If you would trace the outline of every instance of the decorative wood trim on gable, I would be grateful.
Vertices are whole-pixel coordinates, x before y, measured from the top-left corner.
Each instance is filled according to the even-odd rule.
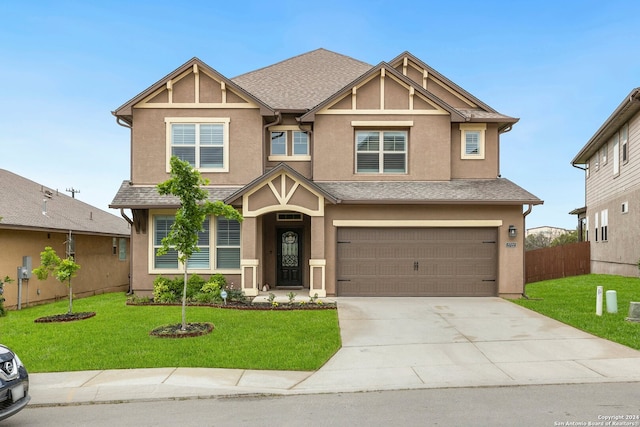
[[[429,83],[430,81],[441,87],[452,95],[469,105],[469,108],[478,108],[477,104],[454,89],[434,75],[429,73],[429,70],[420,66],[412,61],[410,61],[408,57],[404,57],[402,61],[402,74],[409,77],[409,67],[419,72],[422,76],[422,88],[429,91]]]
[[[291,175],[284,170],[277,174],[266,177],[264,181],[253,188],[242,196],[243,217],[256,217],[270,212],[283,211],[290,211],[299,212],[311,216],[324,216],[324,210],[325,200],[324,196],[308,186],[302,181]]]
[[[225,81],[215,77],[212,73],[207,72],[206,68],[198,67],[197,63],[174,78],[167,80],[166,84],[161,86],[134,105],[134,108],[145,109],[191,108],[200,109],[230,108],[237,109],[255,109],[260,107],[242,94],[228,89]],[[201,102],[201,82],[203,74],[204,75],[219,84],[220,90],[221,102]],[[193,74],[193,102],[174,102],[174,93],[177,84],[186,77]],[[228,92],[232,92],[233,95],[244,102],[228,102]],[[166,101],[162,102],[152,102],[157,98],[166,91]]]
[[[421,94],[416,92],[414,87],[399,79],[393,74],[389,72],[383,66],[380,71],[357,85],[352,87],[350,92],[332,102],[314,114],[337,115],[369,115],[373,114],[396,115],[449,115],[450,113],[426,97]],[[357,100],[362,88],[376,78],[379,79],[379,107],[376,109],[366,108],[358,108]],[[407,102],[408,108],[397,109],[391,108],[387,108],[387,102],[385,89],[388,84],[387,79],[391,79],[393,84],[397,84],[406,90]],[[351,97],[350,108],[335,108],[349,96]],[[415,102],[416,96],[425,104],[433,109],[417,108]]]

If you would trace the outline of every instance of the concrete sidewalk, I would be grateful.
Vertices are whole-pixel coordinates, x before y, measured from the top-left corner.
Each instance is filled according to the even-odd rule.
[[[640,352],[593,336],[498,298],[337,298],[343,347],[322,368],[314,372],[195,368],[166,368],[31,374],[31,405],[73,404],[161,399],[174,399],[239,395],[277,394],[281,395],[406,389],[609,382],[640,382]]]

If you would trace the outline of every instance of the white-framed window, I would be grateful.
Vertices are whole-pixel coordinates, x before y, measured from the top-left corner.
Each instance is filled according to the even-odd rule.
[[[395,131],[356,131],[356,173],[371,173],[386,174],[407,173],[407,157],[408,133],[405,131]]]
[[[460,124],[461,138],[461,159],[485,159],[485,140],[486,124],[478,124],[474,123],[472,124]]]
[[[613,175],[615,176],[619,175],[620,169],[620,159],[619,138],[619,134],[617,133],[613,135],[611,140],[612,146]]]
[[[271,131],[271,148],[270,152],[272,156],[287,156],[287,135],[286,131]]]
[[[622,150],[621,156],[622,158],[622,162],[624,163],[628,162],[629,157],[628,146],[628,123],[626,123],[621,127],[620,132],[620,142]]]
[[[309,142],[310,138],[309,133],[302,130],[297,126],[293,125],[277,125],[269,128],[269,134],[270,144],[268,161],[311,161]]]
[[[589,219],[587,216],[585,219],[585,240],[588,241],[589,241]]]
[[[598,242],[599,230],[598,212],[597,211],[594,215],[594,227],[595,241]]]
[[[307,132],[299,131],[293,131],[293,156],[303,155],[305,156],[309,155],[309,137]]]
[[[240,269],[240,248],[241,244],[240,223],[235,220],[231,220],[221,217],[217,217],[216,226],[216,269]]]
[[[174,249],[170,249],[166,254],[161,256],[157,255],[157,251],[162,245],[162,239],[168,236],[172,225],[175,220],[175,215],[153,215],[153,257],[152,269],[158,271],[176,272],[180,270],[181,266],[178,260],[178,252]],[[195,251],[187,261],[187,268],[191,270],[211,270],[210,252],[210,223],[209,218],[206,218],[203,224],[203,231],[198,233],[198,245],[199,251]]]
[[[621,213],[624,214],[628,213],[629,212],[628,201],[626,201],[621,204]]]
[[[600,220],[601,224],[601,240],[603,241],[607,241],[608,239],[608,210],[606,209],[601,211],[601,216]]]
[[[603,166],[607,164],[608,152],[608,143],[605,142],[603,146],[601,147],[600,152],[600,165]]]
[[[207,172],[228,172],[229,161],[228,157],[229,149],[229,118],[206,118],[181,117],[177,118],[165,118],[167,141],[167,171],[171,171],[169,161],[172,156],[176,156],[183,160],[188,162],[196,169]]]

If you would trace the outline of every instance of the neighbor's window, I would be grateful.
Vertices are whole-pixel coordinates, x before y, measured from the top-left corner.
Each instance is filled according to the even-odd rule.
[[[619,138],[619,134],[617,133],[612,137],[611,144],[612,142],[613,168],[613,175],[618,175],[620,171],[620,161]]]
[[[407,131],[356,131],[356,173],[406,173],[407,169]]]
[[[628,124],[624,124],[621,129],[620,132],[620,142],[622,149],[622,162],[625,163],[628,161],[629,154],[628,151]]]
[[[485,159],[485,138],[486,124],[477,124],[460,124],[461,136],[461,159]]]
[[[240,223],[235,220],[231,220],[218,216],[216,226],[216,269],[240,269]]]
[[[601,211],[601,216],[600,220],[601,224],[601,240],[603,241],[607,241],[608,239],[608,209],[604,209],[606,210]]]
[[[608,144],[606,143],[601,147],[600,152],[600,165],[603,166],[607,164],[608,150]]]
[[[118,250],[119,256],[119,260],[123,261],[126,260],[127,240],[126,238],[119,238],[119,252]]]
[[[169,163],[169,157],[175,156],[188,163],[193,167],[201,170],[214,172],[219,171],[228,171],[228,152],[229,138],[228,133],[229,119],[221,118],[168,118],[164,120],[167,124],[168,146],[167,170],[170,170]]]

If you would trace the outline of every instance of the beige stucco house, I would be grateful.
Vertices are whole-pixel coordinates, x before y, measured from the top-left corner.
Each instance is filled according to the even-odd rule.
[[[4,286],[5,308],[15,308],[63,299],[68,296],[68,287],[50,276],[46,281],[39,281],[33,274],[19,286],[18,267],[26,266],[31,260],[31,270],[40,265],[40,254],[46,246],[51,246],[59,256],[64,258],[69,250],[81,268],[72,282],[74,295],[80,297],[104,293],[129,290],[130,252],[129,244],[131,231],[129,225],[125,220],[44,185],[35,182],[6,170],[0,169],[0,280],[9,275],[13,282]]]
[[[176,199],[159,196],[154,185],[168,178],[170,157],[175,154],[198,168],[209,181],[209,197],[234,205],[245,216],[242,224],[210,217],[200,238],[200,251],[189,263],[189,271],[204,275],[223,273],[249,296],[258,294],[265,284],[279,288],[303,289],[311,296],[477,296],[500,295],[516,297],[523,293],[523,243],[526,214],[541,200],[500,175],[500,136],[519,120],[499,113],[408,52],[374,66],[334,52],[320,49],[229,79],[195,57],[112,112],[120,125],[131,128],[131,179],[124,182],[110,207],[132,210],[133,291],[150,295],[155,276],[180,274],[176,253],[156,256],[157,245],[166,234],[177,205]]]
[[[640,258],[640,180],[640,157],[636,149],[640,143],[640,88],[635,88],[624,98],[622,102],[579,152],[572,161],[573,165],[585,171],[586,209],[578,209],[572,212],[579,215],[579,219],[583,221],[587,239],[591,242],[591,271],[594,273],[638,276],[638,262]]]

